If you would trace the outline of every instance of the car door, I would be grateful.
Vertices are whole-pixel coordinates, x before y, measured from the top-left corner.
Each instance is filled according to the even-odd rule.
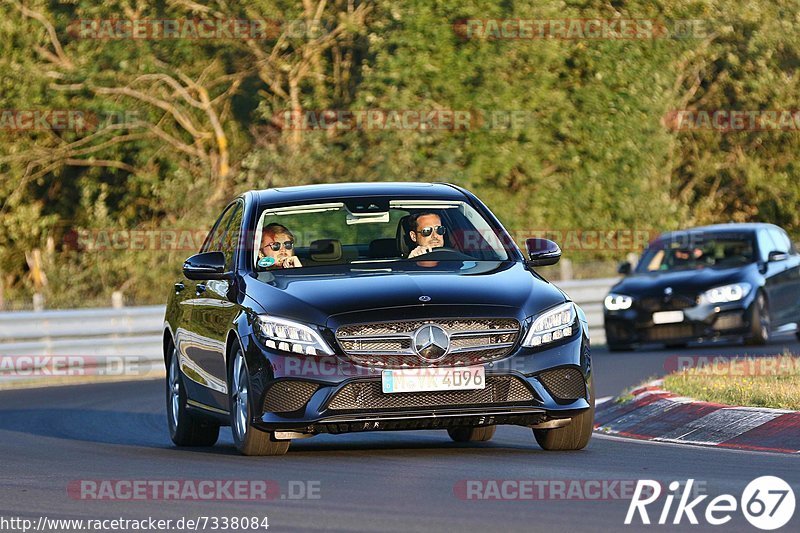
[[[800,257],[786,232],[777,227],[769,229],[771,238],[776,244],[776,250],[786,254],[786,258],[783,262],[783,271],[779,274],[780,280],[780,285],[784,287],[783,296],[782,323],[798,322],[800,319]]]
[[[765,228],[758,231],[759,258],[761,263],[765,279],[765,288],[767,295],[772,328],[782,325],[785,321],[787,302],[786,292],[788,287],[787,278],[784,273],[786,266],[786,261],[769,261],[769,254],[778,250],[779,245],[775,243],[769,230]]]
[[[190,280],[184,277],[176,285],[176,290],[180,285],[183,296],[182,305],[184,309],[181,320],[175,333],[176,343],[180,357],[180,363],[183,374],[188,378],[186,384],[190,397],[206,405],[216,403],[219,397],[228,392],[224,380],[220,381],[207,371],[215,366],[209,359],[213,337],[204,323],[207,319],[204,315],[206,311],[198,310],[209,306],[207,293],[209,280]],[[202,252],[220,250],[225,233],[234,215],[236,203],[228,206],[218,218],[200,250]],[[213,283],[211,288],[216,288]]]
[[[192,329],[195,334],[196,348],[194,359],[196,370],[201,376],[205,386],[213,391],[217,405],[226,405],[227,390],[225,352],[225,344],[228,332],[238,311],[233,285],[230,278],[220,280],[200,280],[195,289],[196,301],[193,308]],[[229,213],[207,251],[221,251],[225,255],[227,271],[233,273],[243,218],[243,201],[238,200],[229,207]]]

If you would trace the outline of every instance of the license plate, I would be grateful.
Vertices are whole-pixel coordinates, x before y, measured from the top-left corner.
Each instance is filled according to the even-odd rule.
[[[679,311],[671,311],[657,312],[653,314],[653,320],[654,324],[667,324],[676,323],[684,321],[684,315],[683,311],[677,310]]]
[[[392,369],[382,371],[382,392],[389,393],[459,390],[476,390],[485,388],[485,370],[483,366],[471,366],[473,367],[444,368]]]

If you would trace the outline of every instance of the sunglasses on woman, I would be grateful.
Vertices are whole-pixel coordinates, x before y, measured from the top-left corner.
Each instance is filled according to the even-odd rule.
[[[424,237],[428,237],[431,236],[434,230],[435,230],[438,235],[442,236],[446,234],[446,229],[443,225],[434,226],[426,227],[421,230],[416,231]]]
[[[293,241],[286,241],[282,243],[278,242],[274,242],[261,248],[263,252],[266,248],[270,248],[276,252],[280,250],[282,246],[287,250],[292,250],[294,245]]]

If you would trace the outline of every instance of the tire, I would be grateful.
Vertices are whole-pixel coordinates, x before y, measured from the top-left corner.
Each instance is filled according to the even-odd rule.
[[[182,373],[180,369],[177,351],[173,347],[170,356],[166,384],[166,405],[168,424],[171,439],[175,445],[185,447],[213,446],[217,442],[220,428],[218,423],[191,413],[187,409],[187,396]]]
[[[495,433],[496,429],[496,425],[492,425],[488,426],[474,427],[465,426],[450,428],[446,429],[451,439],[456,442],[483,442],[491,440]]]
[[[591,381],[589,388],[591,396],[591,403],[590,408],[572,419],[571,423],[565,427],[553,429],[532,429],[535,438],[540,447],[547,451],[566,451],[579,450],[585,448],[588,444],[591,438],[594,427],[594,420],[595,406],[593,385]]]
[[[751,329],[750,333],[745,339],[745,344],[752,345],[763,345],[768,343],[770,339],[771,327],[771,320],[768,303],[762,292],[759,292],[753,304],[753,309],[751,319]]]
[[[270,456],[283,455],[287,452],[291,441],[275,441],[270,433],[262,431],[252,425],[252,417],[253,409],[249,391],[250,391],[249,372],[241,350],[237,347],[233,359],[229,391],[231,424],[234,443],[241,454],[248,456]]]
[[[607,347],[609,352],[633,351],[633,346],[626,344],[607,343]]]
[[[687,347],[689,343],[682,342],[678,342],[680,343],[668,343],[664,345],[665,348],[670,349],[682,349]]]

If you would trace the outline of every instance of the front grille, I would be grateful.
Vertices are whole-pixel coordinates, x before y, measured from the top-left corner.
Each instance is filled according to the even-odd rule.
[[[585,383],[583,375],[579,369],[571,367],[564,367],[539,374],[538,378],[550,394],[555,398],[559,400],[574,400],[585,397],[586,392]]]
[[[263,407],[265,412],[274,412],[278,413],[291,412],[304,408],[312,396],[319,388],[319,384],[304,381],[290,380],[286,380],[275,383],[271,386],[265,395]]]
[[[480,390],[465,390],[398,393],[383,393],[380,380],[359,381],[346,384],[331,399],[328,408],[335,411],[428,408],[504,403],[532,402],[534,395],[521,379],[514,376],[487,376],[485,388]]]
[[[688,295],[673,295],[669,296],[646,297],[641,299],[637,306],[644,311],[651,312],[681,310],[693,307],[697,304],[697,297]]]
[[[676,325],[658,325],[642,330],[641,334],[644,341],[656,341],[680,339],[687,339],[695,336],[693,327],[689,324],[678,324]]]
[[[434,364],[440,366],[452,366],[485,362],[504,357],[511,352],[519,337],[520,325],[516,319],[494,319],[488,318],[462,319],[420,320],[372,323],[343,326],[336,331],[337,341],[344,352],[357,364],[387,368],[398,368],[422,366],[423,362],[415,353],[412,345],[415,332],[420,328],[428,324],[438,325],[446,331],[450,339],[450,346],[448,354]]]

